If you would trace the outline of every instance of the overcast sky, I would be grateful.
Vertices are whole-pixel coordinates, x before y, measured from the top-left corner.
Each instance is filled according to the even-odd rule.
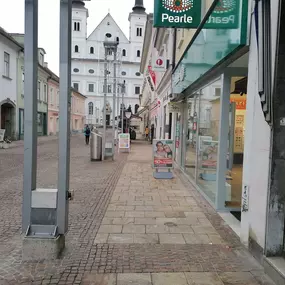
[[[59,6],[60,0],[39,0],[39,47],[43,47],[47,54],[45,59],[48,63],[51,70],[57,74],[59,69]],[[86,2],[86,6],[89,10],[88,27],[88,35],[90,34],[105,16],[108,12],[109,8],[111,14],[128,38],[129,24],[128,15],[134,5],[135,0],[91,0],[90,2]],[[24,33],[24,0],[1,0],[0,19],[0,26],[10,33]],[[144,0],[144,3],[147,13],[153,12],[153,0]]]

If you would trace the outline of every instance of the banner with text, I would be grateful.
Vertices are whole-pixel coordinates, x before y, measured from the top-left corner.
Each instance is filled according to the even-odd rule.
[[[174,147],[173,140],[153,140],[153,167],[156,168],[166,168],[168,169],[173,168],[173,163]]]
[[[201,21],[201,0],[154,0],[154,16],[153,27],[163,27],[184,28],[197,28]]]

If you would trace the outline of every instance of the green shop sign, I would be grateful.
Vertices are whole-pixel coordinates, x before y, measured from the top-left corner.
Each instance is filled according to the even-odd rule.
[[[154,0],[154,20],[153,27],[163,27],[184,28],[197,28],[201,21],[201,0]]]
[[[220,0],[215,8],[204,26],[204,28],[209,29],[235,29],[239,27],[239,26],[240,5],[239,4],[240,0]]]

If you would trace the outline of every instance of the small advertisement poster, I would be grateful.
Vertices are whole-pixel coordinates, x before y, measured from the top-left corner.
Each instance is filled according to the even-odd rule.
[[[119,149],[129,149],[130,147],[130,134],[128,133],[122,133],[120,134],[119,135]]]
[[[208,170],[216,170],[217,168],[218,148],[218,141],[205,140],[201,140],[201,169]]]
[[[0,129],[0,142],[4,141],[5,131],[5,129]]]
[[[174,145],[173,140],[153,140],[153,167],[156,168],[166,168],[168,169],[173,168]]]

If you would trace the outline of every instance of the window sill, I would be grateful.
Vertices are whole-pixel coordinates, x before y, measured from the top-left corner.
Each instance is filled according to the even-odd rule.
[[[2,75],[2,77],[10,81],[12,81],[12,78],[8,77],[4,75]]]

